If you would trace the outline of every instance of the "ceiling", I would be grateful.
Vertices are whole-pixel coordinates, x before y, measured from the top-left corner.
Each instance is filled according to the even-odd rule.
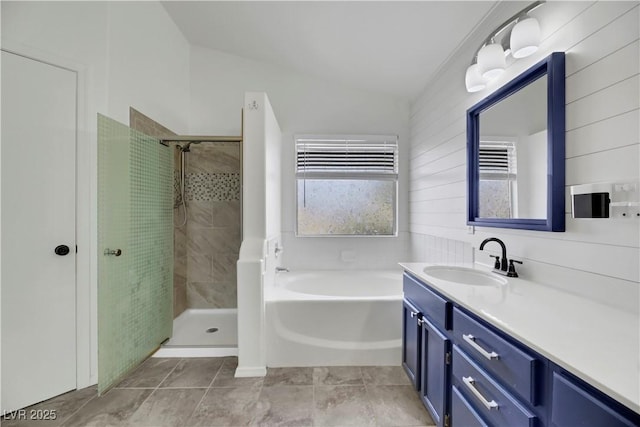
[[[372,91],[395,95],[407,99],[414,99],[444,63],[492,9],[497,1],[335,1],[331,2],[317,1],[250,2],[245,1],[174,1],[162,4],[190,43],[247,58],[262,61],[325,79]]]

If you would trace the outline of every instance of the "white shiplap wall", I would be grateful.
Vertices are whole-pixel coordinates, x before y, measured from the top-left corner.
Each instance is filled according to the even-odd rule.
[[[543,41],[538,52],[531,57],[512,62],[503,75],[486,89],[474,94],[467,93],[464,86],[464,73],[480,41],[493,29],[523,5],[508,2],[499,6],[440,71],[438,75],[412,105],[410,127],[411,139],[409,212],[413,260],[439,262],[467,260],[470,246],[477,248],[482,240],[491,236],[499,237],[506,243],[510,257],[525,260],[519,270],[523,276],[600,298],[606,298],[617,292],[638,291],[640,255],[640,219],[579,220],[571,218],[569,185],[599,182],[619,182],[638,181],[640,173],[639,7],[637,2],[549,2],[532,13],[541,23]],[[554,233],[477,227],[475,234],[470,234],[466,225],[466,109],[554,51],[566,51],[566,233]],[[475,250],[475,261],[489,263],[489,254]],[[626,307],[638,307],[637,298]]]

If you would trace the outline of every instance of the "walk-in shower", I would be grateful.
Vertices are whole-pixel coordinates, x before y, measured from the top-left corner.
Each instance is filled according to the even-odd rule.
[[[242,137],[172,137],[163,141],[175,147],[174,166],[174,311],[173,336],[156,355],[188,357],[233,355],[237,353],[237,301],[236,268],[241,240],[241,191]]]

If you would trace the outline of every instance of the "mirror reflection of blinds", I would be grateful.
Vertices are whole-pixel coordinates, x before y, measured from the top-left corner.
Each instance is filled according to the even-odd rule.
[[[491,179],[495,180],[506,179],[516,179],[517,170],[516,165],[516,152],[514,142],[496,141],[481,141],[479,148],[479,171],[481,179]]]
[[[373,178],[386,179],[396,179],[398,172],[398,151],[397,136],[384,135],[353,136],[352,137],[338,136],[321,137],[317,136],[296,136],[296,177],[301,178],[312,178],[335,177],[358,179],[369,179]]]

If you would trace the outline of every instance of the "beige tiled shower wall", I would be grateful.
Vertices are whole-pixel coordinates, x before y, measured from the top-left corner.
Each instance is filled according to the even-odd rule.
[[[187,224],[180,231],[184,234],[180,240],[185,242],[184,247],[177,248],[181,258],[181,262],[185,260],[187,307],[192,308],[237,308],[236,275],[236,263],[238,259],[241,240],[240,183],[240,148],[238,143],[205,143],[192,144],[186,158],[186,181]]]
[[[187,206],[187,220],[185,226],[174,226],[174,318],[188,308],[237,308],[236,268],[241,240],[240,181],[240,147],[238,143],[204,143],[192,144],[186,155],[185,197]],[[130,107],[130,127],[156,138],[176,134],[147,116]],[[174,200],[179,201],[179,183],[180,155],[179,150],[175,150],[174,161],[176,176]],[[184,212],[182,205],[174,209],[174,224],[182,224]]]
[[[186,246],[186,238],[184,233],[176,227],[174,227],[174,257],[173,310],[174,318],[183,312],[187,307],[187,289],[186,266],[186,260],[183,248]],[[159,123],[138,111],[130,107],[130,127],[146,134],[157,138],[161,138],[168,135],[177,135]],[[179,151],[175,149],[175,144],[171,144],[172,149],[174,149],[174,170],[179,171]],[[182,221],[181,212],[174,208],[174,224],[178,221]],[[177,189],[174,189],[174,201],[178,196]]]

